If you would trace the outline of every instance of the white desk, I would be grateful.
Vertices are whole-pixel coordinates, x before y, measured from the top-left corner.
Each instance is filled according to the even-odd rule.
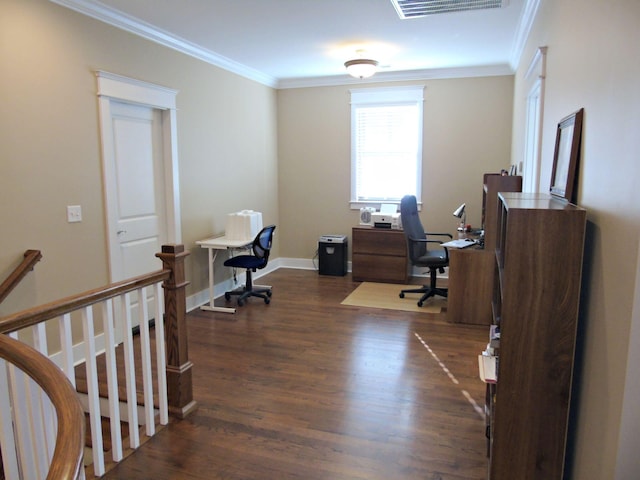
[[[235,313],[236,309],[231,307],[218,307],[214,306],[214,263],[217,256],[218,250],[241,249],[246,249],[252,245],[253,240],[234,240],[228,239],[224,235],[195,242],[203,248],[208,249],[209,275],[209,294],[210,300],[209,305],[204,305],[200,307],[202,310],[229,313]]]

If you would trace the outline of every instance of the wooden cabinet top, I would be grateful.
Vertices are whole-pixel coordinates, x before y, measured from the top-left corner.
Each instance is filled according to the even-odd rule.
[[[509,210],[523,209],[532,210],[559,210],[570,211],[575,210],[579,211],[584,209],[578,206],[557,198],[549,194],[539,193],[526,193],[502,192],[498,194],[501,198],[505,207]]]

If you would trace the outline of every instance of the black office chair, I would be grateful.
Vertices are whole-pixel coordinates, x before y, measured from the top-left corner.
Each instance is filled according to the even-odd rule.
[[[254,287],[252,281],[252,272],[266,267],[270,253],[275,225],[271,225],[263,228],[257,235],[252,244],[252,254],[240,255],[231,258],[225,261],[224,265],[229,267],[246,269],[246,281],[244,286],[236,290],[225,292],[225,299],[229,301],[232,295],[238,295],[237,305],[241,307],[250,296],[262,298],[266,304],[270,304],[270,298],[272,294],[271,288],[263,287]]]
[[[402,290],[399,295],[403,299],[406,293],[423,293],[417,304],[420,308],[428,298],[435,295],[447,297],[447,289],[436,288],[437,272],[444,273],[444,269],[449,263],[449,257],[446,247],[433,247],[433,245],[440,245],[444,241],[428,239],[431,237],[445,237],[452,240],[452,235],[445,233],[425,233],[418,214],[416,197],[412,195],[406,195],[401,200],[400,208],[402,225],[407,243],[407,248],[410,261],[413,266],[429,268],[430,281],[429,285],[424,285],[420,288]]]

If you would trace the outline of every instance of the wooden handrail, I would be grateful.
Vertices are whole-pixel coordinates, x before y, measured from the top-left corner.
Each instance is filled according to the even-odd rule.
[[[0,333],[6,333],[16,331],[62,315],[81,308],[86,307],[110,298],[169,279],[172,271],[165,269],[91,290],[6,316],[0,319]]]
[[[0,334],[14,332],[121,295],[161,282],[164,290],[164,333],[166,349],[166,368],[168,408],[171,415],[182,419],[197,409],[197,403],[193,398],[192,375],[192,363],[189,359],[188,350],[186,315],[186,287],[189,283],[185,278],[185,259],[189,254],[181,244],[162,245],[162,251],[155,255],[162,261],[163,269],[155,272],[101,287],[0,318]]]
[[[24,254],[24,259],[5,280],[0,286],[0,304],[17,285],[28,272],[32,270],[35,264],[43,257],[39,250],[27,250]]]
[[[70,480],[79,478],[84,452],[85,430],[85,422],[83,410],[75,391],[73,387],[62,371],[56,365],[43,355],[28,345],[4,335],[0,335],[0,357],[15,365],[33,379],[44,391],[49,397],[56,411],[58,427],[54,452],[47,477],[47,479],[57,479]]]
[[[162,251],[156,255],[163,263],[163,270],[115,283],[19,312],[0,318],[0,334],[17,331],[97,303],[159,282],[163,282],[165,309],[165,329],[167,388],[170,414],[183,418],[195,410],[198,404],[193,399],[192,376],[192,364],[189,359],[188,352],[186,317],[186,295],[185,290],[188,283],[185,278],[185,259],[189,254],[181,244],[162,245]]]

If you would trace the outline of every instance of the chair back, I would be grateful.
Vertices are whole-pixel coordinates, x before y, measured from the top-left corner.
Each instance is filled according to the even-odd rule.
[[[407,241],[407,247],[410,259],[414,264],[415,260],[426,254],[426,243],[422,242],[416,242],[410,240],[424,240],[426,236],[418,214],[417,201],[415,195],[405,195],[401,200],[400,207],[403,230]]]
[[[261,266],[256,268],[264,268],[267,264],[272,244],[273,234],[276,227],[275,225],[269,225],[271,226],[264,227],[257,235],[254,239],[252,248],[255,257],[262,259]]]

